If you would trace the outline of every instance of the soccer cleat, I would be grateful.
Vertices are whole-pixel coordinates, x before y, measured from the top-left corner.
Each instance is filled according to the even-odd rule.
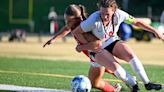
[[[145,84],[145,88],[148,90],[153,90],[151,89],[158,90],[162,89],[162,85],[161,84],[149,83],[147,84]]]
[[[120,92],[122,87],[118,82],[114,87],[114,89],[115,87],[114,92]]]
[[[139,90],[139,88],[137,84],[133,86],[131,92],[138,92]]]

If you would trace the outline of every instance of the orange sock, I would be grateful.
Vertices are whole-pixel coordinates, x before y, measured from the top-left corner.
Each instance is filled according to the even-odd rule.
[[[103,92],[114,92],[114,87],[106,82],[104,87],[102,91]]]

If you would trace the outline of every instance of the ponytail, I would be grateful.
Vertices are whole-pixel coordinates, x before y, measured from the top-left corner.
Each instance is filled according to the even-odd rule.
[[[72,4],[68,6],[65,11],[65,14],[71,16],[79,17],[80,19],[80,16],[81,16],[83,20],[86,20],[86,14],[85,7],[82,5],[78,5]],[[80,15],[79,14],[80,12]]]
[[[81,15],[84,21],[85,19],[86,21],[86,14],[85,7],[82,5],[77,5],[79,6],[81,11]]]

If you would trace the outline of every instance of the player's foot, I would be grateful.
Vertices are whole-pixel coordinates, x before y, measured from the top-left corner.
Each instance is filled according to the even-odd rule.
[[[131,92],[138,92],[139,90],[139,88],[137,84],[133,86]]]
[[[114,87],[114,89],[115,87],[114,92],[120,92],[122,87],[118,82]]]
[[[162,85],[161,84],[149,83],[147,84],[145,84],[145,88],[148,90],[153,90],[151,89],[158,90],[162,89]]]

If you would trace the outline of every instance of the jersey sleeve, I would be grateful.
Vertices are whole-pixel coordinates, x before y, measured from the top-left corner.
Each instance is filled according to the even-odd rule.
[[[120,15],[120,19],[123,23],[124,22],[128,24],[132,24],[134,20],[134,17],[123,11],[118,9],[118,11]]]
[[[133,18],[130,14],[128,17],[129,18],[127,18],[123,21],[128,24],[132,24],[134,21],[134,16]]]
[[[96,22],[98,15],[98,11],[93,13],[86,19],[86,20],[80,23],[80,26],[84,32],[88,32],[93,30],[96,26]]]

